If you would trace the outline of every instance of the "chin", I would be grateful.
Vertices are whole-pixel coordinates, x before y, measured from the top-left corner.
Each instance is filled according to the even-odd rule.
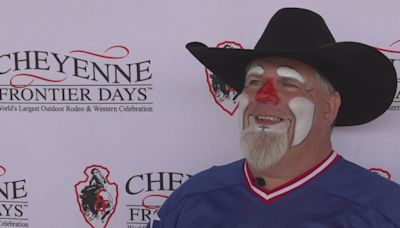
[[[288,149],[288,137],[286,132],[282,133],[275,133],[269,132],[257,131],[246,129],[241,134],[240,146],[245,157],[250,166],[254,169],[261,171],[269,168],[274,165],[287,153]]]

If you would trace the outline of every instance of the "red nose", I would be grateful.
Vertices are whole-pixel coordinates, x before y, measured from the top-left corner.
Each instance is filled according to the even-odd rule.
[[[255,99],[259,102],[262,103],[268,103],[277,104],[279,100],[277,94],[276,95],[276,90],[273,82],[271,81],[273,80],[269,80],[257,91]]]

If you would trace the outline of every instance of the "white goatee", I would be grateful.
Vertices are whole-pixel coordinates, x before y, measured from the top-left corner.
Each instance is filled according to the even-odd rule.
[[[255,131],[251,129],[245,129],[241,134],[240,146],[245,157],[250,166],[258,171],[262,171],[270,167],[275,164],[285,155],[288,150],[288,138],[286,132],[280,133],[261,131]]]

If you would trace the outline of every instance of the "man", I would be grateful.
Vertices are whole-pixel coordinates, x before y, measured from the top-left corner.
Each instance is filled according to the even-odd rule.
[[[209,227],[249,228],[286,227],[400,227],[400,190],[399,186],[344,159],[333,150],[330,139],[333,126],[351,126],[369,122],[381,115],[390,105],[396,91],[396,74],[390,61],[382,54],[373,48],[363,44],[351,42],[336,42],[320,16],[308,10],[293,8],[285,8],[277,12],[270,21],[254,50],[208,48],[200,43],[190,43],[186,46],[196,58],[214,73],[241,94],[239,98],[240,109],[241,147],[246,159],[219,167],[215,167],[196,175],[175,191],[158,212],[158,218],[153,221],[152,227],[202,228]]]

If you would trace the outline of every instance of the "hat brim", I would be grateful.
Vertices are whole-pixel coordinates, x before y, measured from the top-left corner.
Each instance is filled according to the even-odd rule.
[[[211,48],[199,42],[193,42],[186,45],[187,48],[200,62],[234,89],[239,92],[243,90],[245,71],[248,64],[253,60],[266,57],[283,57],[295,59],[310,65],[325,75],[334,87],[340,94],[342,102],[335,124],[337,126],[352,126],[366,123],[378,117],[388,109],[392,102],[396,92],[397,86],[397,79],[395,70],[392,63],[380,52],[374,48],[360,43],[352,42],[340,42],[311,49],[298,51],[282,50],[257,50],[222,48]]]

